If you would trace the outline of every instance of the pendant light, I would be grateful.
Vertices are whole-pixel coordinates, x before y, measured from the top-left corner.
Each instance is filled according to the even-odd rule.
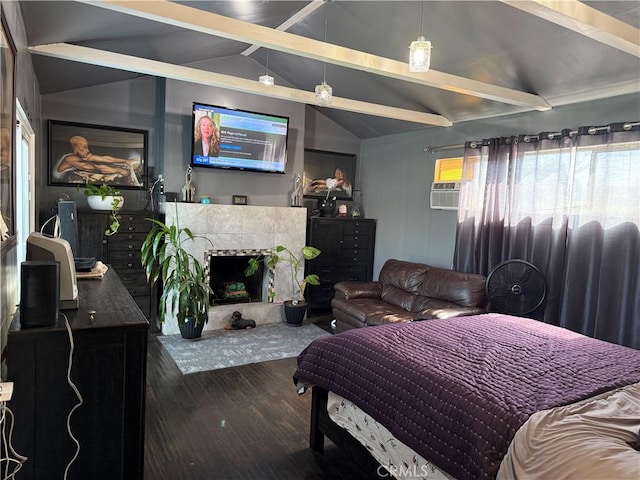
[[[269,86],[275,85],[274,84],[274,77],[270,76],[269,73],[268,67],[269,63],[269,50],[267,50],[266,65],[266,74],[259,77],[259,83]]]
[[[326,83],[326,61],[323,65],[323,79],[322,83],[315,86],[315,103],[319,106],[330,106],[332,102],[332,87]],[[327,36],[327,12],[328,4],[325,4],[325,11],[324,34],[324,41],[326,44]]]
[[[424,2],[422,2],[421,27],[420,34],[416,40],[411,42],[410,49],[409,68],[410,72],[425,72],[429,70],[430,65],[431,47],[432,49],[431,42],[426,40],[423,34],[424,8]]]

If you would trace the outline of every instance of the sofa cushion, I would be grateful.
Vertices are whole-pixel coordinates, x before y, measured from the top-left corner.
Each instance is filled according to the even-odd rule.
[[[402,308],[407,311],[411,311],[415,301],[416,295],[391,285],[383,284],[382,289],[381,300],[391,305]]]
[[[424,264],[408,262],[394,259],[390,259],[385,262],[379,275],[379,281],[383,284],[391,286],[413,293],[417,293],[422,283],[425,272],[431,267]]]
[[[395,306],[381,300],[360,298],[345,300],[347,299],[334,298],[331,303],[336,317],[340,314],[345,314],[365,324],[370,324],[371,319],[381,319],[387,317],[400,316],[408,321],[412,319],[414,314]]]
[[[438,299],[464,306],[484,306],[486,303],[485,282],[486,278],[482,275],[459,272],[440,268],[432,267],[426,271],[417,293],[422,296]]]
[[[404,310],[399,308],[392,311],[382,312],[368,316],[366,319],[366,326],[373,326],[391,323],[404,323],[413,321],[413,313]]]
[[[410,310],[413,312],[420,312],[429,309],[438,309],[453,308],[460,307],[460,305],[437,298],[426,297],[424,296],[416,295],[415,300]]]

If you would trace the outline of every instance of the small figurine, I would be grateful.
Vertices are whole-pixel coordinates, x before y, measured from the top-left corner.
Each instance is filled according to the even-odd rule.
[[[293,190],[291,196],[292,206],[297,207],[302,206],[303,200],[302,176],[297,172],[294,177],[294,185]]]
[[[196,191],[195,187],[192,182],[192,167],[188,166],[185,176],[185,184],[182,188],[182,196],[184,202],[193,202],[195,198]]]
[[[256,327],[256,321],[249,319],[243,319],[240,311],[234,311],[232,315],[232,323],[225,328],[226,330],[249,329]]]

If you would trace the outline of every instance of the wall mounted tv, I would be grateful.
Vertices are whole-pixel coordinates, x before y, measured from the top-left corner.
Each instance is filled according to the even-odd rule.
[[[194,102],[192,114],[192,138],[191,166],[277,173],[285,174],[287,159],[287,145],[289,118],[287,117],[227,108]]]

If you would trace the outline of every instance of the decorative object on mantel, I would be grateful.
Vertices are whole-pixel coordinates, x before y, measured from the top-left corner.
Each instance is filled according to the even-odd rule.
[[[163,287],[158,309],[159,322],[163,322],[168,314],[176,317],[182,337],[188,339],[199,338],[208,319],[209,295],[213,293],[200,262],[184,248],[183,243],[199,238],[203,239],[213,246],[212,242],[206,237],[194,235],[188,227],[181,228],[179,223],[177,203],[173,202],[176,209],[175,224],[168,225],[156,219],[148,218],[154,225],[147,235],[141,247],[141,262],[149,282],[153,284],[160,278]]]
[[[233,195],[232,197],[232,201],[233,205],[247,205],[247,196],[245,195]]]
[[[84,194],[87,198],[88,205],[91,209],[96,210],[110,211],[111,222],[104,234],[109,237],[118,231],[120,224],[120,219],[119,212],[124,204],[124,198],[116,188],[104,183],[99,186],[91,183],[87,183],[81,188],[84,188]]]
[[[294,175],[294,181],[293,190],[291,196],[291,206],[296,207],[303,207],[303,181],[302,177],[299,172]]]
[[[322,217],[332,217],[335,215],[336,199],[335,195],[331,200],[329,197],[331,190],[331,186],[327,191],[326,197],[320,202],[319,207],[320,212]],[[327,185],[329,185],[329,181],[335,179],[327,179]]]
[[[194,202],[196,195],[196,189],[192,179],[193,171],[192,167],[188,166],[185,176],[185,184],[182,188],[182,200],[189,203]]]
[[[362,192],[359,190],[355,190],[353,199],[354,201],[351,207],[349,215],[352,218],[357,218],[364,217],[362,210]]]
[[[347,217],[348,208],[346,204],[340,204],[338,207],[338,216],[343,218]]]
[[[319,285],[319,277],[316,273],[305,276],[302,281],[298,280],[300,270],[304,264],[304,260],[311,260],[317,257],[322,252],[318,249],[311,246],[303,246],[301,252],[303,256],[296,256],[293,252],[283,245],[279,245],[274,248],[272,255],[267,259],[267,264],[270,269],[274,269],[280,260],[290,264],[291,276],[292,296],[290,300],[284,302],[285,316],[289,325],[296,326],[301,325],[306,312],[307,304],[304,294],[307,284],[315,285]],[[246,276],[250,276],[256,273],[260,261],[264,261],[265,257],[249,258],[247,267],[244,272]]]

